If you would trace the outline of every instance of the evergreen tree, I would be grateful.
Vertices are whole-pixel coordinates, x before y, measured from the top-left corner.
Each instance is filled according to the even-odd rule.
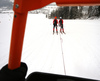
[[[92,6],[89,6],[88,13],[88,18],[90,18],[92,14],[91,11],[92,13]]]
[[[97,11],[98,11],[97,16],[98,18],[100,15],[100,6],[98,6]]]
[[[83,15],[82,13],[83,7],[83,6],[79,6],[78,9],[79,7],[78,12],[78,17],[80,20]]]
[[[75,6],[76,7],[72,7],[70,13],[70,19],[74,19],[78,18],[78,8]]]
[[[68,19],[69,17],[69,7],[59,7],[58,9],[52,12],[51,13],[50,19],[51,18],[55,18],[53,17],[57,16],[57,18],[61,17],[65,19]]]
[[[63,8],[64,12],[63,10],[63,16],[61,16],[65,19],[68,19],[69,17],[69,7],[65,7]]]

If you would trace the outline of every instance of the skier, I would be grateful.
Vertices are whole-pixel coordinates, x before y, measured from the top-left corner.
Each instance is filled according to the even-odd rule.
[[[63,32],[65,34],[63,26],[63,21],[62,17],[60,17],[59,24],[60,28],[61,26],[60,30],[61,34]]]
[[[56,32],[58,35],[58,31],[57,27],[58,21],[56,15],[55,18],[53,21],[53,35],[55,32],[55,26],[56,28]]]

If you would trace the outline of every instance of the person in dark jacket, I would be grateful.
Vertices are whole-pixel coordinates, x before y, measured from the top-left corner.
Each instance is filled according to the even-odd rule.
[[[55,32],[55,26],[56,28],[56,32],[58,35],[58,31],[57,27],[58,21],[56,16],[55,19],[53,21],[53,35]]]
[[[63,25],[63,21],[62,17],[60,17],[59,24],[60,28],[60,32],[62,33],[66,33],[64,31]]]

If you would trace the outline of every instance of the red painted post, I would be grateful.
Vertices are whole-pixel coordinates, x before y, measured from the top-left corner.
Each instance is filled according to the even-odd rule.
[[[15,11],[14,16],[13,25],[12,32],[11,41],[10,50],[9,61],[8,68],[12,70],[17,68],[20,67],[21,56],[23,44],[24,35],[26,22],[27,18],[27,12],[25,13],[21,13],[23,14],[17,13]]]

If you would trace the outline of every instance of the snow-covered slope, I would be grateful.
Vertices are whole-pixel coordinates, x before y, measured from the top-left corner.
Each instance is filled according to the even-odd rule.
[[[7,63],[8,63],[9,52],[10,42],[11,34],[12,26],[13,14],[0,14],[0,68],[6,64]]]
[[[99,53],[100,51],[100,20],[64,20],[64,27],[66,34],[52,34],[53,26],[52,21],[54,20],[50,19],[46,19],[46,16],[42,14],[29,14],[28,16],[25,35],[23,48],[22,55],[22,61],[28,64],[28,75],[32,72],[36,71],[47,72],[51,73],[76,76],[81,77],[97,79],[100,79],[100,68],[99,70],[100,65],[100,61],[99,57],[100,57]],[[0,68],[1,68],[7,63],[8,63],[9,52],[10,40],[12,26],[13,14],[0,14]]]

